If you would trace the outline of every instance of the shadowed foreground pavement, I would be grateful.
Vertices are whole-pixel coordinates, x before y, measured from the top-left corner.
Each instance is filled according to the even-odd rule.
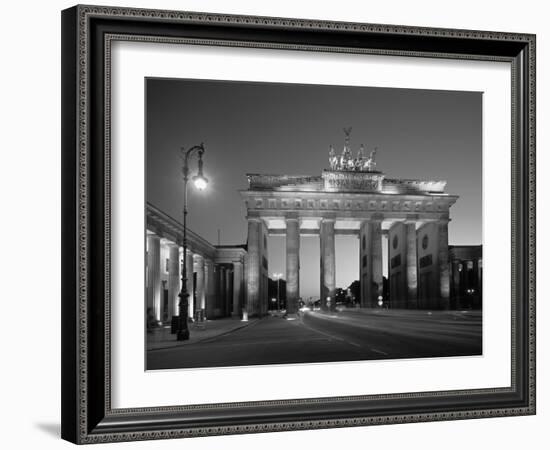
[[[345,310],[337,313],[322,313],[318,311],[302,312],[296,320],[285,320],[279,317],[268,317],[250,325],[227,334],[180,347],[147,351],[147,370],[156,369],[237,366],[268,364],[300,363],[451,356],[481,355],[481,311],[432,311],[384,310]]]
[[[482,355],[482,338],[481,311],[432,311],[386,310],[345,310],[337,313],[323,313],[316,311],[302,312],[296,320],[285,320],[279,317],[268,317],[248,326],[224,335],[192,344],[175,348],[151,350],[147,352],[147,370],[156,369],[209,367],[363,360],[451,356]]]

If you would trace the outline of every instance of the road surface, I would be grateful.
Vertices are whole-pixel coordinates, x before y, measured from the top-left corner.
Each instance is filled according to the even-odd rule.
[[[481,312],[469,311],[437,311],[381,310],[348,310],[332,313],[324,313],[317,311],[305,311],[293,320],[286,320],[280,317],[268,317],[231,333],[194,344],[168,349],[151,350],[147,352],[147,369],[212,367],[363,360],[431,357],[482,355],[482,341]]]

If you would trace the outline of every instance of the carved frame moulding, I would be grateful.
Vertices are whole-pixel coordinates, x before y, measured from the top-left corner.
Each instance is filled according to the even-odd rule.
[[[94,6],[78,6],[62,11],[62,438],[78,444],[296,430],[535,414],[535,35],[528,34],[280,18]],[[111,185],[117,173],[111,171],[112,154],[111,103],[114,94],[111,89],[112,47],[117,42],[137,42],[149,45],[194,45],[198,49],[216,46],[222,49],[240,48],[282,52],[295,51],[340,55],[375,55],[388,57],[429,58],[464,63],[471,61],[498,62],[510,64],[511,134],[511,232],[510,335],[509,349],[511,363],[509,384],[476,389],[425,390],[410,392],[302,397],[267,400],[263,398],[234,402],[117,408],[113,406],[112,376],[117,366],[111,355],[111,339],[117,324],[110,321],[112,312],[111,273]],[[403,221],[411,214],[438,216],[443,213],[437,195],[430,201],[409,192],[421,189],[436,191],[443,189],[438,180],[422,186],[413,181],[375,178],[369,189],[401,192],[404,198],[392,202],[381,198],[368,201],[351,191],[337,208],[320,194],[302,192],[297,212],[320,210],[344,215],[348,211],[389,216],[397,212]],[[285,209],[280,202],[285,200],[284,184],[302,182],[310,190],[324,183],[321,176],[285,180],[255,175],[248,178],[258,189],[248,199],[249,217],[255,217],[263,207],[272,212]],[[150,216],[163,229],[170,232],[171,222]],[[267,195],[261,188],[280,186],[282,191]],[[448,209],[450,197],[440,203]],[[258,199],[266,203],[258,208]],[[341,180],[333,185],[339,190]],[[268,204],[274,198],[274,209]]]

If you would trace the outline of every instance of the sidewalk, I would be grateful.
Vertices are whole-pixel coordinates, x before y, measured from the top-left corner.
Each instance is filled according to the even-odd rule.
[[[235,318],[224,318],[215,320],[207,320],[201,323],[188,323],[190,335],[189,339],[184,341],[176,341],[176,334],[171,334],[171,330],[170,326],[166,326],[154,329],[151,333],[147,333],[147,350],[154,350],[170,348],[193,344],[224,335],[256,323],[259,319],[251,319],[245,322]]]

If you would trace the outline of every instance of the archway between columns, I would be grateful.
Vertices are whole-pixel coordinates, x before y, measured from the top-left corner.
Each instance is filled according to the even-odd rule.
[[[359,267],[360,263],[359,238],[355,235],[335,235],[335,242],[336,282],[336,289],[340,288],[346,290],[355,281],[360,281],[360,272]]]

